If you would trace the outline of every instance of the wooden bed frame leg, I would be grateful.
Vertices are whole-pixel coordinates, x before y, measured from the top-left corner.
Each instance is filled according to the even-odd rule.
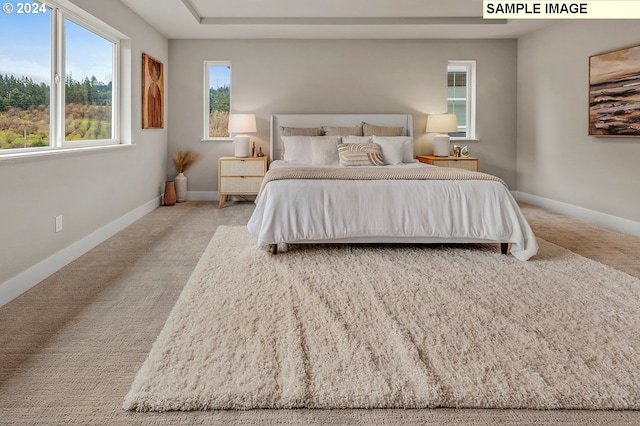
[[[501,252],[503,255],[507,255],[508,253],[509,244],[507,243],[500,243],[500,246]]]
[[[271,244],[270,246],[270,250],[271,254],[276,255],[278,254],[278,248],[277,244]]]

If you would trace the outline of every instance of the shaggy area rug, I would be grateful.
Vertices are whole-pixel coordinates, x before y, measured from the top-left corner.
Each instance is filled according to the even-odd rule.
[[[500,254],[497,245],[425,246],[293,246],[289,252],[274,256],[259,248],[244,227],[220,227],[213,237],[137,375],[124,402],[124,409],[146,411],[272,408],[420,408],[435,407],[640,409],[640,280],[539,239],[540,253],[526,263]]]

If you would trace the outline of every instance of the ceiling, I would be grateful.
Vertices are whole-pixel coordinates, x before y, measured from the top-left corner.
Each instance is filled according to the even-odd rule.
[[[515,38],[548,25],[550,21],[536,20],[483,20],[482,15],[482,0],[153,0],[120,0],[169,39],[205,39],[209,38],[236,39],[288,38],[301,39],[386,39],[465,38]]]

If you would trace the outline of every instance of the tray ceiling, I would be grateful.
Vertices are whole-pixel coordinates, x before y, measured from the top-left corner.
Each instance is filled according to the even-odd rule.
[[[548,21],[534,20],[482,20],[482,0],[226,0],[153,0],[120,0],[169,39],[200,38],[253,39],[258,38],[367,39],[474,38],[514,38],[548,25]]]

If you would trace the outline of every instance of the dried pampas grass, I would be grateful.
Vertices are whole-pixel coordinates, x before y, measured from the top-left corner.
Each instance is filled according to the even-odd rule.
[[[179,149],[174,152],[173,157],[173,161],[175,169],[178,173],[182,173],[186,171],[192,164],[200,158],[199,154],[189,150],[183,152],[183,151]]]

